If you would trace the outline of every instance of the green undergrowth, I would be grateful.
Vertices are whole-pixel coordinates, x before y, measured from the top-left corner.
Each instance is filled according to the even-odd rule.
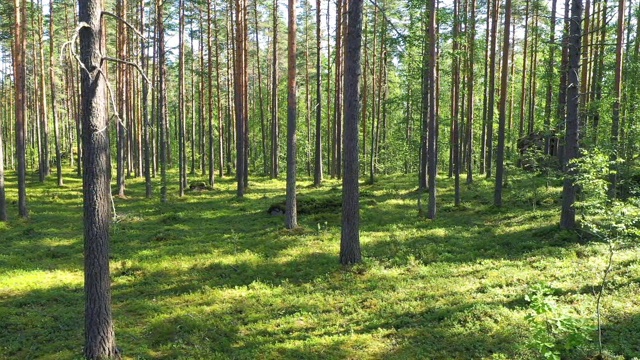
[[[596,291],[607,260],[607,246],[558,229],[561,183],[525,174],[511,174],[503,208],[492,207],[493,182],[481,179],[463,188],[463,205],[454,207],[452,180],[439,178],[438,217],[435,221],[418,217],[416,175],[381,176],[374,185],[361,184],[361,235],[364,263],[346,269],[338,264],[341,210],[333,202],[342,195],[339,181],[328,180],[318,189],[308,180],[298,181],[300,196],[316,207],[299,217],[300,229],[284,230],[284,218],[268,214],[269,206],[284,201],[284,181],[252,176],[245,199],[236,198],[233,178],[217,178],[215,187],[177,196],[177,174],[173,173],[168,204],[159,203],[158,188],[153,199],[145,199],[143,180],[129,179],[125,199],[115,198],[117,215],[112,227],[111,263],[113,306],[118,346],[126,359],[536,359],[542,355],[530,344],[536,329],[527,319],[532,310],[525,298],[537,284],[546,283],[558,307],[589,324],[594,324]],[[15,177],[7,178],[11,220],[0,225],[0,359],[80,359],[83,341],[83,281],[81,180],[68,172],[63,187],[58,189],[52,176],[44,185],[31,176],[28,185],[30,220],[17,220]],[[618,250],[603,304],[603,343],[608,352],[627,358],[640,357],[640,259],[635,247]],[[592,342],[564,352],[563,359],[585,359],[595,355],[596,343]]]

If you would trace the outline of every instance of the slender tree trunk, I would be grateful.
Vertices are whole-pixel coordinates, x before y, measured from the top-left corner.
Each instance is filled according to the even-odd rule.
[[[158,113],[159,139],[158,143],[160,156],[161,188],[161,202],[167,202],[167,165],[169,148],[167,141],[168,136],[167,115],[166,73],[165,33],[164,22],[164,0],[158,0],[157,5],[157,24],[158,38],[157,42],[158,48],[159,87],[158,92]]]
[[[361,254],[359,234],[359,185],[358,132],[360,107],[359,90],[360,92],[359,80],[361,72],[361,62],[362,16],[363,0],[349,0],[348,27],[346,38],[346,49],[345,76],[344,99],[345,131],[344,143],[345,147],[343,189],[342,224],[340,254],[340,263],[345,265],[361,262]]]
[[[467,135],[467,144],[468,148],[467,161],[467,177],[466,181],[468,185],[473,182],[473,170],[474,166],[473,151],[473,133],[474,111],[474,70],[475,55],[474,51],[475,41],[475,10],[476,0],[470,0],[470,17],[467,31],[469,32],[469,42],[468,57],[469,55],[467,74],[467,93],[468,99],[467,104],[468,108],[467,113],[467,127],[466,131]]]
[[[453,92],[451,108],[452,112],[452,133],[451,142],[453,162],[454,190],[454,206],[460,206],[461,202],[460,179],[461,164],[460,139],[460,124],[459,113],[460,91],[460,63],[459,44],[460,22],[458,18],[459,14],[459,0],[454,0],[453,47],[454,51],[453,62],[453,74],[452,78],[453,84]]]
[[[322,83],[321,60],[321,0],[316,0],[316,102],[315,113],[316,117],[315,130],[314,182],[314,186],[319,187],[323,180],[322,153]]]
[[[614,95],[613,112],[611,134],[611,140],[612,150],[610,158],[611,169],[609,193],[609,198],[614,199],[617,193],[618,174],[619,168],[617,161],[619,157],[618,151],[620,150],[620,120],[622,89],[622,81],[624,48],[622,43],[624,38],[625,26],[625,0],[618,0],[618,18],[616,44],[616,55],[614,73]]]
[[[109,265],[109,233],[111,209],[110,204],[111,197],[109,180],[109,141],[107,129],[107,115],[105,89],[106,78],[101,65],[105,46],[103,28],[101,17],[102,8],[99,0],[79,0],[79,20],[84,26],[79,30],[80,50],[80,57],[83,66],[82,77],[82,97],[83,155],[84,232],[85,308],[85,339],[84,356],[88,359],[106,359],[119,357],[115,341],[114,327],[111,312],[111,299]]]
[[[297,148],[296,127],[297,105],[296,93],[297,89],[296,78],[296,12],[297,0],[289,0],[288,5],[289,12],[288,29],[288,98],[287,141],[287,168],[286,191],[286,205],[285,224],[287,229],[292,229],[297,227],[296,177],[297,171]]]
[[[51,108],[54,125],[54,142],[56,157],[56,173],[58,186],[63,186],[62,169],[61,163],[62,161],[61,156],[60,135],[59,130],[60,126],[59,121],[57,105],[57,80],[55,72],[55,58],[54,35],[53,21],[49,21],[49,69],[51,96]],[[54,1],[50,0],[49,5],[50,20],[54,18]]]
[[[224,165],[224,160],[223,137],[224,131],[222,111],[222,104],[220,74],[220,55],[219,50],[220,46],[216,45],[215,48],[216,83],[217,112],[218,128],[218,153],[219,177],[223,177]],[[217,18],[217,8],[216,6],[217,2],[214,2],[213,16],[214,26],[214,40],[215,44],[219,44],[219,30]]]
[[[208,130],[207,134],[208,140],[207,144],[208,156],[208,182],[212,188],[215,184],[215,150],[213,120],[214,115],[213,110],[214,105],[213,102],[214,98],[213,87],[213,61],[214,53],[212,41],[213,40],[212,29],[211,0],[207,1],[207,104]],[[215,47],[219,46],[216,42]]]
[[[279,128],[278,105],[278,56],[277,51],[278,35],[277,0],[274,0],[272,12],[273,30],[273,50],[272,67],[271,114],[271,178],[273,179],[279,177]]]
[[[502,58],[499,108],[498,131],[498,139],[496,159],[496,173],[494,197],[494,205],[498,207],[502,207],[502,199],[504,175],[505,139],[505,134],[507,111],[507,100],[509,84],[509,53],[510,41],[509,37],[511,24],[511,0],[506,0],[505,7],[505,13]]]
[[[576,225],[575,217],[576,213],[574,205],[576,198],[577,187],[574,182],[573,178],[575,174],[574,168],[566,166],[572,160],[578,157],[579,145],[579,134],[580,120],[579,109],[580,103],[579,82],[578,73],[580,69],[581,42],[582,38],[581,30],[582,16],[582,0],[571,0],[571,16],[569,20],[569,38],[567,42],[568,52],[567,84],[571,84],[567,88],[566,98],[567,100],[566,107],[567,107],[564,162],[566,175],[565,176],[562,199],[562,210],[561,214],[560,227],[566,229],[574,229]]]
[[[266,123],[264,111],[262,84],[262,71],[260,61],[259,29],[258,14],[258,1],[254,1],[255,36],[256,54],[258,90],[258,106],[261,128],[261,142],[263,157],[263,170],[265,174],[269,174],[269,162],[267,159],[266,130]]]
[[[151,166],[150,128],[149,117],[149,108],[148,99],[149,85],[144,79],[142,82],[142,99],[143,131],[144,165],[145,189],[146,198],[152,198],[152,188],[151,175],[152,171]],[[148,74],[148,58],[145,40],[141,38],[140,43],[141,68],[144,75]],[[145,24],[145,0],[140,0],[140,15],[139,32],[143,35]]]
[[[489,70],[488,104],[487,119],[487,158],[486,175],[488,179],[492,176],[493,160],[493,128],[494,120],[495,98],[496,58],[497,32],[499,13],[499,2],[494,0],[491,30],[490,53],[489,57],[490,61]],[[510,28],[506,27],[504,33],[506,34],[502,37],[509,38]],[[503,56],[508,56],[508,40],[507,42],[507,48],[503,48]],[[505,115],[498,115],[501,116],[506,116],[506,107],[504,108]],[[505,105],[506,103],[506,92],[504,96]],[[503,66],[508,63],[503,61]],[[507,83],[505,83],[500,86],[507,85]],[[505,70],[503,68],[503,77]],[[508,75],[508,68],[507,70],[507,77]]]
[[[186,185],[187,187],[186,142],[186,128],[185,85],[185,56],[184,51],[185,9],[184,0],[179,0],[179,32],[179,76],[179,89],[178,110],[179,114],[178,125],[178,131],[179,137],[178,141],[179,149],[179,196],[184,196]]]
[[[334,177],[341,179],[342,155],[342,115],[343,107],[342,66],[343,24],[343,15],[344,11],[343,7],[345,0],[337,0],[336,15],[336,29],[335,72],[335,83],[336,85],[334,103],[335,114],[334,119],[332,158],[333,165],[331,174]]]
[[[520,110],[520,114],[518,135],[518,139],[523,138],[525,134],[524,133],[524,126],[526,98],[527,68],[528,53],[529,27],[528,25],[529,21],[529,14],[530,4],[531,0],[526,0],[525,11],[525,29],[523,51],[522,79],[521,86]]]
[[[117,66],[118,102],[118,113],[116,125],[117,129],[117,173],[118,197],[125,197],[125,151],[127,136],[125,126],[127,119],[128,97],[129,93],[128,85],[126,79],[126,66]],[[120,59],[127,59],[127,28],[123,22],[119,20],[117,28],[118,33],[117,42],[117,52]],[[127,16],[127,7],[126,0],[117,0],[117,15],[124,20]]]
[[[4,150],[5,144],[3,141],[3,119],[0,119],[0,221],[8,221],[6,198],[5,183],[5,161]],[[2,91],[4,89],[4,79],[3,81]],[[4,97],[4,90],[2,93]]]
[[[429,44],[428,57],[427,78],[429,89],[428,140],[428,178],[429,198],[427,216],[430,219],[436,219],[436,189],[437,167],[437,157],[438,153],[437,146],[437,134],[438,130],[437,117],[437,98],[436,93],[437,83],[436,64],[437,60],[436,47],[436,28],[437,24],[436,3],[439,0],[430,0],[428,4],[429,20],[428,30]]]
[[[552,155],[552,145],[551,141],[552,137],[551,121],[552,113],[553,90],[555,61],[555,51],[556,47],[555,40],[555,26],[556,18],[557,0],[552,0],[550,26],[549,51],[547,68],[546,72],[547,78],[547,85],[545,103],[544,128],[545,136],[545,155]]]
[[[234,74],[234,92],[236,116],[236,157],[237,197],[243,197],[246,189],[245,175],[246,167],[246,139],[247,132],[246,127],[246,109],[247,105],[246,98],[245,73],[247,64],[245,55],[246,37],[245,26],[244,22],[246,18],[246,0],[235,0],[236,8],[236,30],[235,35],[236,39],[235,56],[235,60],[236,70]]]
[[[19,216],[23,218],[27,218],[28,214],[26,194],[26,115],[27,107],[26,84],[26,66],[25,62],[26,44],[26,33],[27,29],[26,20],[26,4],[25,0],[14,0],[15,22],[15,28],[14,32],[15,36],[13,58],[15,93],[15,108],[16,124],[15,128],[16,140],[16,150],[18,185],[18,208]]]

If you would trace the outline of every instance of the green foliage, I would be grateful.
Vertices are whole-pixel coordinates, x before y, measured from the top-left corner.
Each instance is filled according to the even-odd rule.
[[[543,358],[553,360],[560,360],[562,355],[576,348],[584,345],[591,340],[590,334],[593,329],[587,321],[572,314],[570,308],[558,304],[551,288],[546,285],[538,283],[532,286],[529,294],[524,296],[529,305],[529,313],[525,318],[534,332],[529,345],[539,353]]]
[[[610,199],[610,177],[615,171],[616,165],[621,164],[623,160],[618,160],[617,164],[612,162],[605,152],[598,150],[584,151],[581,157],[575,160],[572,165],[577,168],[576,183],[581,188],[580,199],[575,205],[581,216],[581,221],[583,228],[593,235],[605,241],[632,240],[637,240],[640,233],[640,203],[638,198],[631,198],[626,201],[615,199]]]

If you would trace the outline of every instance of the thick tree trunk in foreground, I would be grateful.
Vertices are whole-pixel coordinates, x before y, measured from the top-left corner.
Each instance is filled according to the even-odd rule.
[[[582,4],[582,0],[571,0],[571,15],[569,29],[569,38],[567,42],[568,52],[567,86],[566,119],[565,154],[563,158],[566,172],[564,183],[562,198],[562,209],[561,214],[560,227],[566,229],[574,229],[576,225],[575,212],[574,204],[576,199],[577,188],[573,178],[575,172],[572,167],[567,166],[572,159],[578,157],[579,145],[579,126],[580,122],[579,111],[580,96],[579,91],[579,80],[578,75],[580,68],[581,40]]]
[[[79,0],[79,21],[87,24],[79,30],[80,48],[80,55],[83,66],[82,77],[82,109],[83,153],[84,232],[85,306],[85,341],[84,356],[89,359],[105,359],[118,357],[111,311],[111,298],[109,268],[109,232],[111,211],[110,204],[110,186],[109,181],[110,167],[105,84],[105,78],[101,64],[101,55],[104,51],[104,36],[101,21],[101,4],[99,0]]]
[[[297,107],[296,90],[296,10],[296,0],[289,0],[288,4],[289,8],[288,33],[288,98],[287,141],[287,168],[286,191],[286,213],[285,224],[288,229],[292,229],[297,227],[296,179],[297,169],[297,149],[296,126]]]
[[[344,131],[344,160],[342,225],[340,255],[340,262],[344,265],[357,263],[361,261],[361,254],[359,234],[359,185],[358,181],[359,173],[358,145],[360,104],[359,99],[359,83],[361,71],[362,14],[363,0],[349,0],[348,24],[346,37],[345,70],[344,103],[345,126]]]

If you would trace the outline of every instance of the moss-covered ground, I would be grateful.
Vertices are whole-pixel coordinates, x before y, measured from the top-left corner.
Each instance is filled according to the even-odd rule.
[[[532,311],[524,298],[534,284],[544,283],[551,288],[559,307],[595,325],[595,297],[608,257],[606,244],[582,238],[577,233],[558,230],[560,183],[525,174],[513,174],[505,194],[505,206],[499,209],[492,207],[493,182],[480,179],[463,189],[463,206],[454,208],[452,181],[445,177],[439,179],[438,218],[432,221],[418,216],[416,175],[383,176],[373,185],[361,184],[363,264],[345,268],[339,265],[340,213],[335,207],[317,208],[299,217],[300,229],[285,231],[283,217],[269,215],[266,209],[284,199],[284,181],[252,176],[246,197],[236,199],[233,178],[217,179],[214,190],[194,191],[179,199],[175,173],[168,203],[144,198],[144,183],[136,178],[128,180],[127,199],[115,199],[117,218],[112,227],[111,263],[113,307],[118,345],[125,359],[534,359],[541,355],[530,345],[534,329],[525,316]],[[81,180],[68,172],[63,189],[55,186],[54,175],[43,185],[30,177],[28,188],[30,219],[17,220],[15,176],[8,177],[9,223],[0,223],[0,359],[80,359],[83,345],[83,254]],[[606,352],[628,358],[640,356],[640,254],[635,246],[616,250],[613,269],[603,301],[603,342]],[[310,180],[299,181],[299,194],[320,204],[340,196],[340,182],[328,179],[321,188],[312,188]],[[562,354],[565,358],[584,359],[597,354],[596,333],[588,329],[592,342]]]

